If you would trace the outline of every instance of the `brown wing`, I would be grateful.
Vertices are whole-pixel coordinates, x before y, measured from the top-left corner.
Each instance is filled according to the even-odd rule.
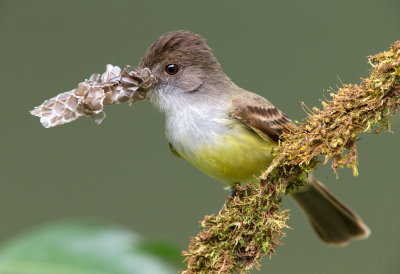
[[[234,108],[233,113],[234,117],[240,120],[256,132],[263,138],[267,137],[277,142],[280,136],[284,132],[290,132],[295,126],[290,119],[266,99],[256,94],[250,92],[233,100],[233,104]]]

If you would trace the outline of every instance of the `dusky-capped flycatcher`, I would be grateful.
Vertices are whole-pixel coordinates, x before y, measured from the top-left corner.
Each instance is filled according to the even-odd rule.
[[[172,151],[176,156],[181,157],[208,175],[221,181],[234,188],[236,184],[254,181],[261,172],[266,169],[273,159],[271,149],[276,146],[282,132],[288,131],[295,126],[290,119],[266,99],[256,94],[240,88],[227,77],[202,36],[186,31],[177,31],[165,34],[156,40],[148,49],[140,63],[140,68],[149,68],[157,80],[157,84],[146,93],[145,98],[165,114],[166,134]],[[346,206],[320,182],[311,176],[306,178],[307,186],[291,195],[303,210],[320,238],[326,243],[341,246],[347,244],[351,238],[366,238],[370,232],[359,216]]]

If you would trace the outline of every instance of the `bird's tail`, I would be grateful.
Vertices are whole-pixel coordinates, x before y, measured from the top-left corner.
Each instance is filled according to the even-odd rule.
[[[352,239],[363,239],[369,236],[370,231],[359,216],[345,205],[328,190],[323,184],[313,177],[307,178],[308,185],[301,190],[292,194],[292,196],[302,209],[309,220],[312,226],[322,241],[328,244],[339,246],[344,246]]]

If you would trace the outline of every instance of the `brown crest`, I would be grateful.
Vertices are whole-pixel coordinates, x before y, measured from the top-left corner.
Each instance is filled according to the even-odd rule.
[[[181,31],[170,32],[157,39],[149,48],[143,57],[140,63],[140,67],[147,67],[151,69],[156,64],[165,60],[173,62],[174,61],[179,61],[183,65],[189,65],[196,62],[202,65],[218,64],[211,50],[207,45],[204,38],[198,34],[194,34],[188,31],[179,30]]]

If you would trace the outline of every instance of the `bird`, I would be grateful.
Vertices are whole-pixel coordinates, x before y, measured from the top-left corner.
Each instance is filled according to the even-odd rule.
[[[227,76],[203,37],[190,31],[180,30],[166,33],[157,39],[146,51],[139,64],[139,68],[148,68],[157,80],[156,84],[146,93],[145,98],[165,115],[165,131],[171,151],[176,156],[182,158],[206,174],[224,183],[234,191],[235,186],[257,180],[262,171],[266,170],[274,158],[271,150],[278,145],[282,133],[291,131],[296,125],[283,112],[262,96],[239,87]],[[305,187],[291,194],[310,222],[312,227],[323,242],[335,246],[345,246],[352,239],[364,239],[370,235],[370,230],[360,217],[326,188],[318,179],[310,175],[304,177]]]

